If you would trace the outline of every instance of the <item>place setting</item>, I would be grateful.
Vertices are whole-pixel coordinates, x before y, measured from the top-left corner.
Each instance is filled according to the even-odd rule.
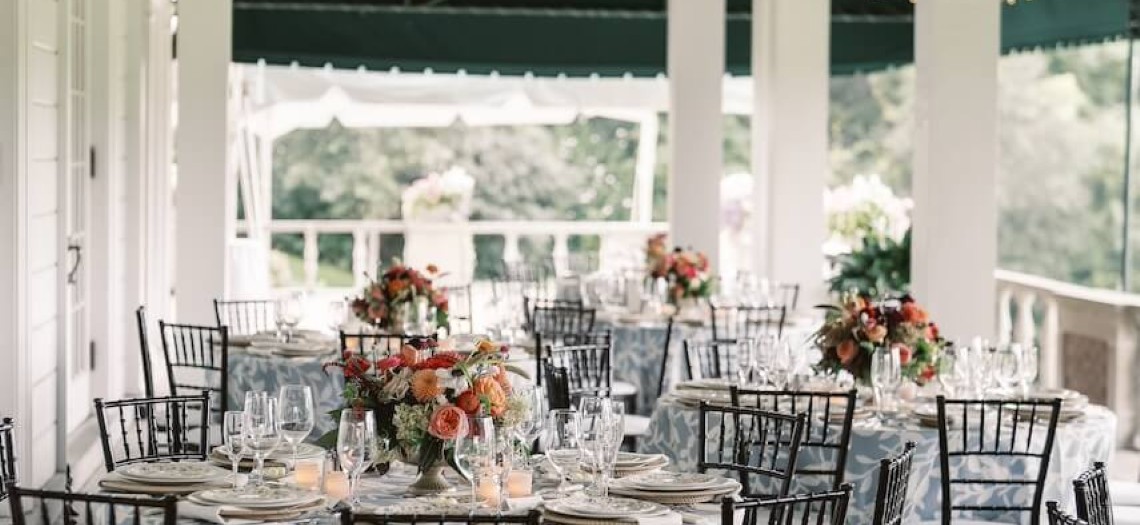
[[[104,475],[98,482],[99,487],[110,492],[115,492],[157,495],[184,495],[207,489],[219,489],[233,487],[234,479],[229,471],[206,462],[183,461],[185,462],[156,462],[136,463],[123,466]]]
[[[737,495],[741,489],[740,483],[733,479],[711,474],[693,473],[680,473],[664,471],[657,471],[627,477],[616,480],[610,485],[609,491],[613,494],[669,505],[686,505],[718,501],[723,497]]]

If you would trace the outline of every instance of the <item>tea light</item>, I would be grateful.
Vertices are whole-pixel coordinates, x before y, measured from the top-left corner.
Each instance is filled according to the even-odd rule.
[[[531,496],[532,491],[532,481],[533,475],[531,471],[526,471],[514,470],[509,473],[507,483],[507,488],[508,496],[512,498]]]
[[[297,486],[309,490],[317,490],[320,486],[321,465],[315,462],[309,461],[300,461],[295,465],[294,476],[294,481]]]
[[[488,476],[483,478],[478,482],[476,491],[480,501],[485,503],[492,508],[498,508],[500,503],[499,487],[493,477]]]
[[[349,482],[346,473],[342,471],[331,471],[326,473],[324,485],[324,491],[329,497],[335,500],[344,500],[348,498],[350,494]]]

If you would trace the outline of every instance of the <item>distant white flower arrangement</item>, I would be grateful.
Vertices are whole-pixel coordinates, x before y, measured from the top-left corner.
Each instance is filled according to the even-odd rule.
[[[426,176],[416,180],[402,193],[402,215],[405,220],[436,221],[454,222],[466,220],[470,214],[471,202],[475,181],[463,168],[453,167],[442,174],[430,173]]]
[[[848,253],[858,248],[866,237],[888,238],[898,241],[904,237],[910,226],[910,212],[913,206],[912,199],[896,196],[892,190],[882,182],[878,175],[860,175],[855,177],[851,184],[832,189],[825,189],[824,201],[829,237],[825,245],[825,253],[829,255]]]

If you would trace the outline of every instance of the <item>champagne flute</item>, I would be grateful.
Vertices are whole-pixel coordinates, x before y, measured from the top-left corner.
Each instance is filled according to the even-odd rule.
[[[279,388],[278,398],[279,420],[282,436],[291,447],[291,467],[295,467],[298,446],[311,432],[315,424],[314,404],[311,387],[301,385],[284,385]]]
[[[338,431],[337,448],[338,458],[344,470],[348,473],[350,480],[350,500],[354,506],[359,505],[358,492],[358,485],[360,476],[376,459],[376,442],[375,421],[372,410],[346,409],[341,412]]]
[[[233,487],[237,489],[238,479],[239,465],[244,447],[244,412],[240,411],[225,411],[223,418],[223,434],[227,457],[231,460],[232,466],[232,475]]]
[[[544,438],[543,448],[550,463],[559,475],[559,484],[556,490],[560,494],[568,489],[567,479],[571,470],[579,465],[581,457],[578,438],[580,420],[577,411],[566,409],[551,410],[547,420],[547,428]]]
[[[274,452],[279,445],[282,437],[277,419],[277,398],[269,397],[265,392],[260,392],[246,406],[244,426],[244,432],[246,439],[246,447],[252,451],[256,464],[256,485],[263,485],[265,480],[264,469],[264,462],[267,457]]]

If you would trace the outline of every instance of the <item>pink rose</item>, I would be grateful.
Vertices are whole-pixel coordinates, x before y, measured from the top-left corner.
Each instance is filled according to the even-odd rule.
[[[456,406],[443,406],[436,409],[431,416],[428,428],[429,434],[444,441],[454,440],[461,435],[466,433],[467,414],[460,408]]]

